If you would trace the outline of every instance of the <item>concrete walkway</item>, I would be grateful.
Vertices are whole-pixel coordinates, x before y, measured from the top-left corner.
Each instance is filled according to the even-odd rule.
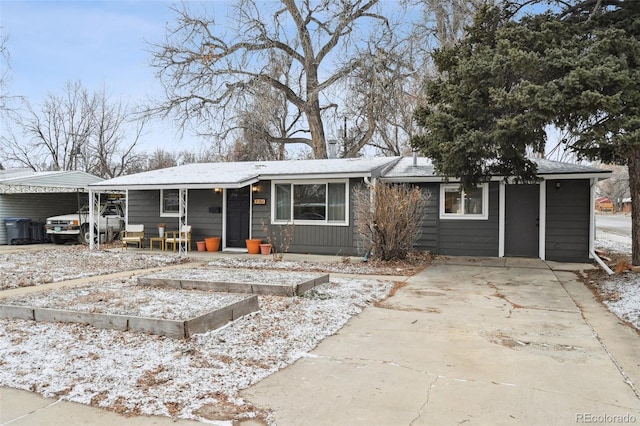
[[[244,397],[262,408],[271,408],[277,425],[444,425],[465,424],[488,425],[567,425],[585,423],[640,423],[640,337],[602,307],[570,270],[573,265],[546,264],[540,260],[451,258],[440,262],[408,280],[408,285],[379,307],[369,308],[353,319],[334,336],[328,338],[306,357],[243,392]]]
[[[482,258],[445,258],[407,281],[407,285],[377,307],[371,307],[352,319],[337,334],[326,339],[306,357],[243,392],[242,396],[259,407],[273,410],[273,420],[280,426],[297,425],[439,425],[462,424],[491,425],[566,425],[586,423],[617,423],[640,424],[640,336],[603,308],[572,272],[574,265],[544,263],[538,260]],[[0,388],[0,425],[186,425],[194,423],[155,417],[125,417],[103,410],[69,402],[46,399],[29,392]],[[244,421],[242,425],[261,425],[260,421]]]

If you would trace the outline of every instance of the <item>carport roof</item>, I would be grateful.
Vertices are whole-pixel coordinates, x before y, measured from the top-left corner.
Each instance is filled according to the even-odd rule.
[[[377,157],[371,158],[268,161],[240,162],[198,163],[178,166],[123,176],[90,185],[91,190],[121,189],[191,188],[191,189],[216,187],[225,188],[237,188],[247,186],[260,180],[279,179],[321,179],[363,177],[377,177],[384,168],[393,165],[400,157]]]
[[[41,171],[37,172],[27,169],[13,169],[0,171],[0,193],[27,193],[50,192],[68,192],[80,189],[86,190],[89,184],[95,183],[103,180],[102,178],[80,171]]]

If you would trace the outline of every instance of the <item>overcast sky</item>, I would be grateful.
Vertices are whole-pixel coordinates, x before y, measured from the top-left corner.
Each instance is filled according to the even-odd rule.
[[[9,36],[7,46],[10,56],[10,80],[6,90],[13,95],[25,96],[32,105],[40,104],[49,92],[61,95],[67,82],[80,81],[91,92],[106,87],[114,100],[121,99],[134,105],[145,101],[149,95],[157,96],[162,92],[150,66],[149,42],[160,42],[164,39],[166,24],[175,22],[174,13],[168,7],[175,3],[158,0],[57,1],[51,0],[0,0],[0,23],[2,34]],[[172,123],[152,123],[149,134],[144,137],[142,148],[150,152],[157,146],[173,151],[180,149],[197,148],[201,140],[186,134],[181,142]],[[218,1],[213,6],[224,7],[224,2]]]

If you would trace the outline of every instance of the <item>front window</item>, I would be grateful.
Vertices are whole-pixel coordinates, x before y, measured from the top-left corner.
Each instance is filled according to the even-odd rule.
[[[274,198],[273,211],[274,223],[293,221],[298,224],[331,224],[346,225],[348,221],[347,214],[348,200],[347,181],[315,183],[273,183]]]
[[[440,194],[440,219],[488,219],[488,185],[486,183],[474,188],[466,190],[461,189],[459,185],[441,185]]]
[[[161,191],[160,204],[161,202],[160,211],[160,216],[167,217],[175,217],[179,216],[179,189],[162,189]]]

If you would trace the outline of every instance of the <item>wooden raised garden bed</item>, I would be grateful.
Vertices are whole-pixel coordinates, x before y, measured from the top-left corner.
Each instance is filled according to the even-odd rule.
[[[0,318],[31,320],[43,322],[64,322],[85,324],[100,328],[143,332],[175,338],[188,338],[195,334],[207,332],[259,309],[257,296],[253,295],[196,317],[185,320],[177,320],[141,317],[100,313],[95,313],[58,309],[11,305],[0,305]]]
[[[214,291],[219,292],[242,293],[258,294],[262,295],[291,296],[301,295],[312,288],[329,282],[329,274],[289,274],[284,281],[282,272],[270,276],[270,271],[260,271],[260,278],[272,283],[250,282],[254,278],[249,275],[243,276],[250,281],[236,279],[232,276],[225,275],[222,279],[217,279],[215,270],[209,271],[208,275],[200,273],[197,278],[183,278],[190,275],[188,270],[180,270],[181,277],[176,277],[166,274],[160,274],[138,277],[138,284],[143,285],[181,289]],[[281,279],[281,283],[276,282]]]

